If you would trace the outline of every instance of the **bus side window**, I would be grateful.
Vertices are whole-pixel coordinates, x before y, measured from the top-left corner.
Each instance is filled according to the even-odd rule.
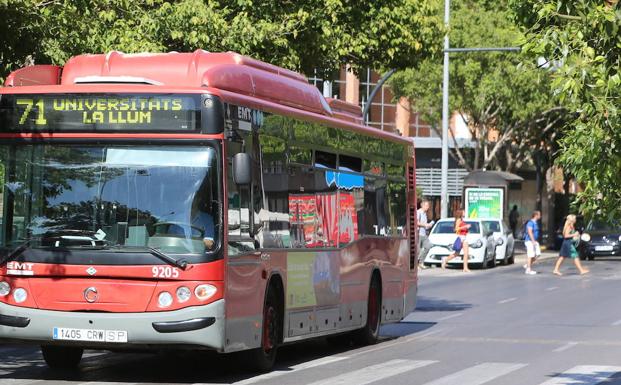
[[[286,144],[284,140],[270,136],[260,135],[262,172],[260,183],[263,194],[263,204],[258,213],[258,217],[261,227],[257,235],[257,239],[261,248],[291,248],[290,222],[288,198],[288,174],[286,164]]]
[[[386,197],[386,179],[366,176],[364,179],[364,220],[365,224],[364,229],[364,234],[368,235],[383,236],[388,235],[386,211],[387,198]]]
[[[389,201],[388,205],[389,211],[390,234],[394,236],[403,236],[405,231],[406,221],[406,195],[405,182],[389,181],[388,186],[388,195]]]

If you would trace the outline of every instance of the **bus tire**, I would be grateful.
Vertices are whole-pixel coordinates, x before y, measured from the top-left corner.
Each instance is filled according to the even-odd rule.
[[[277,290],[274,286],[270,285],[266,298],[264,306],[262,328],[261,347],[254,349],[248,351],[248,361],[256,372],[267,372],[271,371],[274,365],[278,347],[281,341],[282,337],[283,314],[282,310],[283,306],[282,301],[277,294]]]
[[[374,273],[371,279],[367,304],[367,318],[365,326],[356,333],[356,342],[363,345],[371,345],[377,343],[379,338],[379,332],[381,320],[382,303],[382,293],[381,282],[378,274]]]
[[[45,361],[48,366],[53,369],[75,369],[79,364],[83,354],[83,350],[82,348],[67,346],[44,346],[41,346],[42,355]]]

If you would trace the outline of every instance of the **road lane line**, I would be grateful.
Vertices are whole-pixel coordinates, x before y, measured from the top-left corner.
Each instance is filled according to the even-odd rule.
[[[558,348],[553,350],[553,352],[561,352],[569,349],[579,344],[576,342],[570,342]]]
[[[617,366],[578,365],[562,373],[558,374],[551,379],[541,384],[542,385],[564,385],[569,384],[592,385],[598,384],[618,373],[621,372],[621,367]]]
[[[548,291],[552,291],[555,290],[559,288],[558,286],[551,286],[553,287],[549,287],[544,290]]]
[[[361,369],[345,373],[340,375],[314,382],[308,385],[365,385],[404,373],[412,370],[430,365],[439,361],[421,360],[414,360],[396,359],[380,364],[374,365]]]
[[[464,314],[462,313],[457,313],[455,314],[448,315],[444,317],[442,317],[437,319],[437,321],[442,321],[458,317]]]
[[[82,385],[124,385],[138,385],[138,383],[134,383],[116,382],[84,382],[79,384]]]
[[[453,343],[457,342],[470,343],[501,343],[520,344],[543,345],[561,345],[566,343],[566,340],[548,339],[531,339],[509,338],[481,337],[435,337],[423,338],[426,340],[440,342],[449,342]],[[576,344],[583,346],[614,347],[621,347],[621,341],[613,340],[585,340],[581,341],[576,341]]]
[[[326,357],[306,362],[296,365],[289,367],[279,369],[275,369],[272,372],[250,378],[232,383],[235,385],[241,385],[252,384],[257,382],[275,378],[291,373],[295,371],[299,371],[333,363],[344,360],[350,358],[349,356],[334,356],[330,357]]]
[[[619,320],[614,322],[610,325],[613,326],[617,326],[621,325],[621,320]]]
[[[480,364],[457,372],[430,382],[424,385],[452,385],[456,384],[465,385],[478,385],[486,383],[509,373],[527,366],[527,364],[517,363],[496,363],[491,362]]]
[[[499,301],[498,304],[503,304],[511,302],[516,300],[519,298],[514,297],[513,298],[509,298],[504,300]]]

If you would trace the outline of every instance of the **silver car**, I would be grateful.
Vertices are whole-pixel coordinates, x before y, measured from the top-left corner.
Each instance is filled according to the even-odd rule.
[[[485,233],[491,233],[495,243],[495,248],[496,262],[505,265],[514,263],[514,254],[515,242],[514,237],[510,229],[505,222],[498,219],[481,219]]]

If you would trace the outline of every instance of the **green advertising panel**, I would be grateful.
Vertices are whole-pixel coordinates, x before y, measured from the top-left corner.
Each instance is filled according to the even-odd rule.
[[[299,253],[289,253],[287,260],[287,292],[288,306],[293,308],[298,307],[315,306],[317,303],[315,295],[315,290],[313,284],[313,263],[315,259],[315,252],[301,252]]]
[[[503,219],[503,206],[504,190],[501,188],[465,188],[465,203],[466,213],[468,218],[486,218]]]

